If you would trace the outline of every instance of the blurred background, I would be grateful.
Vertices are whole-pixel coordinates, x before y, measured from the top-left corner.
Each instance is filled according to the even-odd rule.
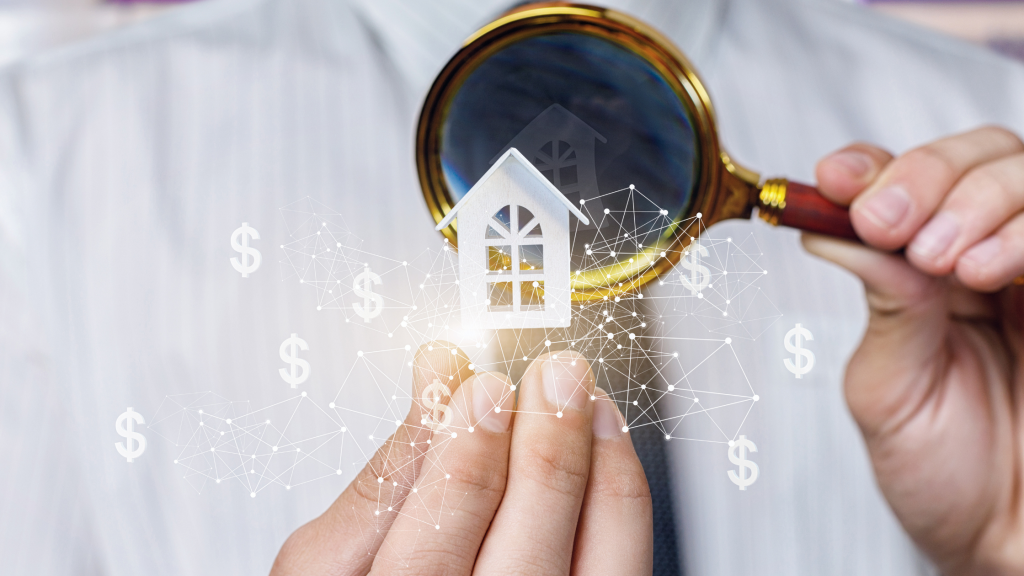
[[[0,66],[38,51],[70,42],[158,14],[179,4],[205,0],[0,0]],[[873,10],[982,45],[1024,62],[1024,0],[807,0],[821,2],[855,2]]]

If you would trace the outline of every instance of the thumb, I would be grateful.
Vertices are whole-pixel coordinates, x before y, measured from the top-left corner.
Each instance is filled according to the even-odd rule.
[[[892,154],[878,147],[864,143],[854,143],[827,156],[820,160],[816,167],[816,175],[819,191],[831,201],[844,206],[849,206],[853,199],[871,185],[893,159]]]
[[[846,398],[852,414],[869,440],[904,419],[922,403],[942,366],[938,360],[943,352],[949,322],[946,281],[928,276],[912,267],[902,256],[880,252],[852,242],[804,233],[801,240],[807,251],[842,267],[857,275],[863,282],[869,310],[868,326],[861,344],[847,366],[845,382]]]
[[[435,341],[420,347],[412,364],[412,401],[409,412],[394,434],[379,448],[366,465],[327,511],[292,534],[281,549],[272,569],[272,576],[330,574],[351,575],[368,573],[379,548],[418,476],[432,430],[423,423],[426,406],[421,403],[421,398],[427,386],[437,381],[446,384],[452,393],[473,374],[469,360],[453,343]],[[446,403],[450,397],[440,399]]]

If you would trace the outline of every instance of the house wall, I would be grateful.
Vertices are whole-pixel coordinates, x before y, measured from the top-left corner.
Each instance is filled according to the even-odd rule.
[[[566,327],[571,324],[571,311],[569,287],[569,250],[568,241],[569,211],[535,176],[511,156],[503,168],[495,171],[480,192],[458,214],[458,238],[463,327],[484,329]],[[525,205],[541,222],[544,241],[545,310],[513,313],[488,313],[485,301],[487,297],[485,277],[487,268],[485,234],[492,215],[508,204]],[[514,261],[519,254],[513,254]]]

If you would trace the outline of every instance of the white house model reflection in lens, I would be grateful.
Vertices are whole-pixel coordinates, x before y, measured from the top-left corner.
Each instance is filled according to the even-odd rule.
[[[586,225],[590,222],[570,201],[515,148],[509,148],[454,207],[437,226],[438,231],[444,228],[458,215],[459,274],[462,321],[463,327],[477,329],[566,328],[571,324],[569,213]]]
[[[510,148],[515,148],[527,158],[532,159],[533,164],[574,205],[585,199],[590,214],[600,214],[603,208],[598,188],[595,149],[596,142],[606,143],[607,139],[579,118],[558,104],[552,104],[517,134],[501,152],[491,159],[492,164]],[[593,229],[585,225],[580,229]]]

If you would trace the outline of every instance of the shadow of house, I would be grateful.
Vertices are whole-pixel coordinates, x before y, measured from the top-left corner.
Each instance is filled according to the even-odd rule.
[[[594,229],[602,219],[603,205],[599,197],[595,159],[595,140],[607,143],[606,138],[559,104],[553,104],[536,117],[524,128],[496,155],[490,161],[491,165],[511,148],[518,149],[574,206],[580,206],[582,211],[591,216],[591,223],[580,227]],[[586,203],[585,208],[581,205],[581,199]]]

